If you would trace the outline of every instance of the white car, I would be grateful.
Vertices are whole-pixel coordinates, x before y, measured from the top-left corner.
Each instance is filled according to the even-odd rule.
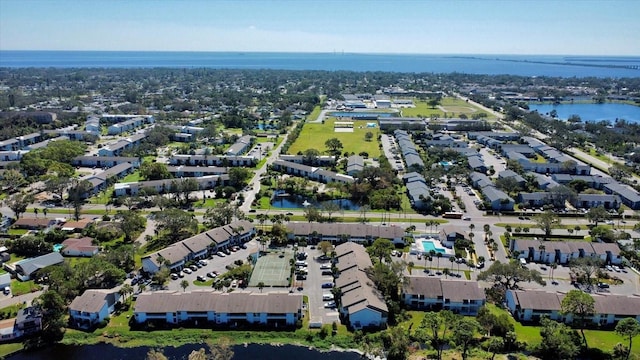
[[[326,308],[335,308],[336,306],[336,305],[335,301],[331,301],[324,304],[325,309]]]
[[[183,272],[187,274],[191,274],[193,271],[189,268],[185,268],[184,267]]]
[[[222,252],[217,252],[217,255],[221,257],[225,257],[226,255]]]
[[[322,295],[322,300],[325,301],[329,301],[334,300],[334,298],[333,294],[329,293],[326,293]]]

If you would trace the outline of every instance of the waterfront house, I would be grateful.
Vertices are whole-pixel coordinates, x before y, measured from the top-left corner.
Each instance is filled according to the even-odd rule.
[[[70,323],[73,326],[82,329],[90,329],[99,324],[110,316],[115,310],[115,306],[120,298],[119,292],[115,290],[95,289],[91,289],[85,291],[81,296],[77,296],[72,302],[69,307]]]

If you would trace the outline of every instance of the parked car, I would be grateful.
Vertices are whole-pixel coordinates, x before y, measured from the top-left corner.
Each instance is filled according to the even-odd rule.
[[[610,287],[610,285],[609,284],[600,282],[599,284],[598,282],[598,287],[602,289],[606,289]]]
[[[180,278],[183,278],[185,275],[186,274],[182,271],[181,270],[178,274],[179,279]]]
[[[333,275],[333,272],[330,270],[323,270],[321,274],[324,276],[328,276]]]
[[[179,278],[178,274],[176,273],[172,273],[171,275],[171,279],[176,280]]]
[[[205,275],[207,275],[207,277],[214,278],[217,276],[214,272],[209,272]]]
[[[206,281],[206,278],[204,276],[200,275],[198,275],[197,278],[198,281],[202,281],[202,282]]]
[[[326,293],[322,295],[322,300],[325,301],[329,301],[334,300],[334,298],[333,294],[329,293]]]
[[[243,249],[247,249],[247,248],[246,244],[242,244],[239,246]]]
[[[192,274],[193,271],[189,268],[185,268],[184,267],[183,272],[187,274]]]
[[[217,252],[217,255],[221,257],[225,257],[226,255],[222,252],[218,251],[220,252]]]
[[[333,288],[334,284],[331,282],[324,282],[326,283],[322,283],[321,287],[324,288]]]
[[[331,301],[324,304],[325,309],[326,308],[335,308],[336,306],[336,305],[335,301]]]
[[[307,276],[303,274],[297,274],[296,276],[296,280],[306,280],[307,278]]]
[[[198,269],[199,268],[195,265],[191,265],[190,268],[192,271],[197,271]]]

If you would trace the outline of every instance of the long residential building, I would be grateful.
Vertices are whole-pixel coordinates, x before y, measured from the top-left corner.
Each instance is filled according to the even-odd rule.
[[[510,246],[511,253],[518,251],[518,257],[534,262],[567,264],[570,260],[585,257],[591,257],[600,259],[604,264],[622,264],[622,258],[619,246],[614,243],[605,243],[581,241],[547,241],[523,239],[512,239]]]
[[[303,177],[312,180],[324,183],[338,182],[339,183],[354,183],[354,178],[349,175],[341,174],[320,168],[291,162],[282,160],[276,160],[272,165],[274,169],[291,175]]]
[[[145,272],[154,274],[163,266],[167,266],[172,271],[178,271],[184,268],[187,261],[207,258],[211,254],[223,249],[249,241],[255,234],[255,229],[252,223],[245,220],[235,221],[227,225],[215,228],[178,242],[142,258],[142,267]]]
[[[124,183],[119,183],[115,184],[114,191],[115,196],[126,196],[137,195],[142,189],[152,189],[157,192],[162,194],[175,192],[179,182],[185,179],[163,179],[161,180],[155,180]],[[198,190],[203,190],[212,189],[219,186],[225,186],[229,184],[229,174],[223,174],[221,175],[211,175],[191,178],[198,184]]]
[[[286,225],[289,239],[299,238],[303,238],[312,243],[317,243],[321,241],[329,241],[335,244],[344,242],[371,243],[378,238],[388,239],[395,243],[404,243],[404,237],[405,233],[404,229],[398,226],[378,226],[366,224],[354,223],[319,223],[293,222]]]
[[[540,290],[529,290],[525,291],[513,290],[508,290],[506,294],[506,306],[516,320],[527,322],[537,322],[544,316],[553,320],[570,323],[574,320],[571,314],[563,314],[560,309],[565,293],[548,292]],[[633,318],[640,322],[640,297],[608,294],[596,295],[589,294],[594,300],[594,305],[595,311],[593,315],[586,318],[596,324],[603,326],[611,326],[625,318]]]
[[[402,294],[402,298],[405,305],[411,308],[423,310],[450,310],[456,313],[467,315],[477,315],[479,308],[485,304],[486,298],[484,291],[478,285],[477,281],[449,280],[423,276],[409,276],[407,284],[403,286]]]
[[[350,242],[336,246],[335,251],[337,261],[336,265],[339,270],[339,275],[335,280],[335,286],[340,289],[340,312],[347,323],[352,329],[373,328],[378,328],[386,326],[388,318],[388,308],[381,294],[364,271],[373,266],[370,258],[363,245]]]
[[[237,326],[247,324],[254,324],[269,325],[275,328],[279,326],[295,327],[302,318],[303,295],[299,294],[279,293],[259,293],[239,292],[223,293],[211,291],[176,292],[161,291],[143,293],[138,296],[134,309],[134,318],[137,323],[157,322],[175,325],[184,323],[197,325],[202,324]]]
[[[169,164],[174,165],[206,166],[254,166],[257,162],[259,160],[251,156],[230,156],[208,155],[182,155],[174,155],[169,158]]]

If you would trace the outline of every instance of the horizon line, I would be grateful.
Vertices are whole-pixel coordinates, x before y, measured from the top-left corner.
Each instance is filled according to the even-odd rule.
[[[525,53],[437,53],[439,52],[427,53],[393,52],[386,53],[380,52],[336,51],[254,51],[232,50],[111,50],[101,49],[89,50],[67,49],[0,49],[0,52],[74,52],[78,53],[83,52],[116,52],[129,53],[136,52],[159,53],[231,53],[272,54],[334,54],[338,55],[345,54],[370,55],[420,55],[463,56],[571,56],[590,57],[640,57],[640,54],[612,54],[608,55],[596,54],[557,54],[549,53],[545,54]]]

